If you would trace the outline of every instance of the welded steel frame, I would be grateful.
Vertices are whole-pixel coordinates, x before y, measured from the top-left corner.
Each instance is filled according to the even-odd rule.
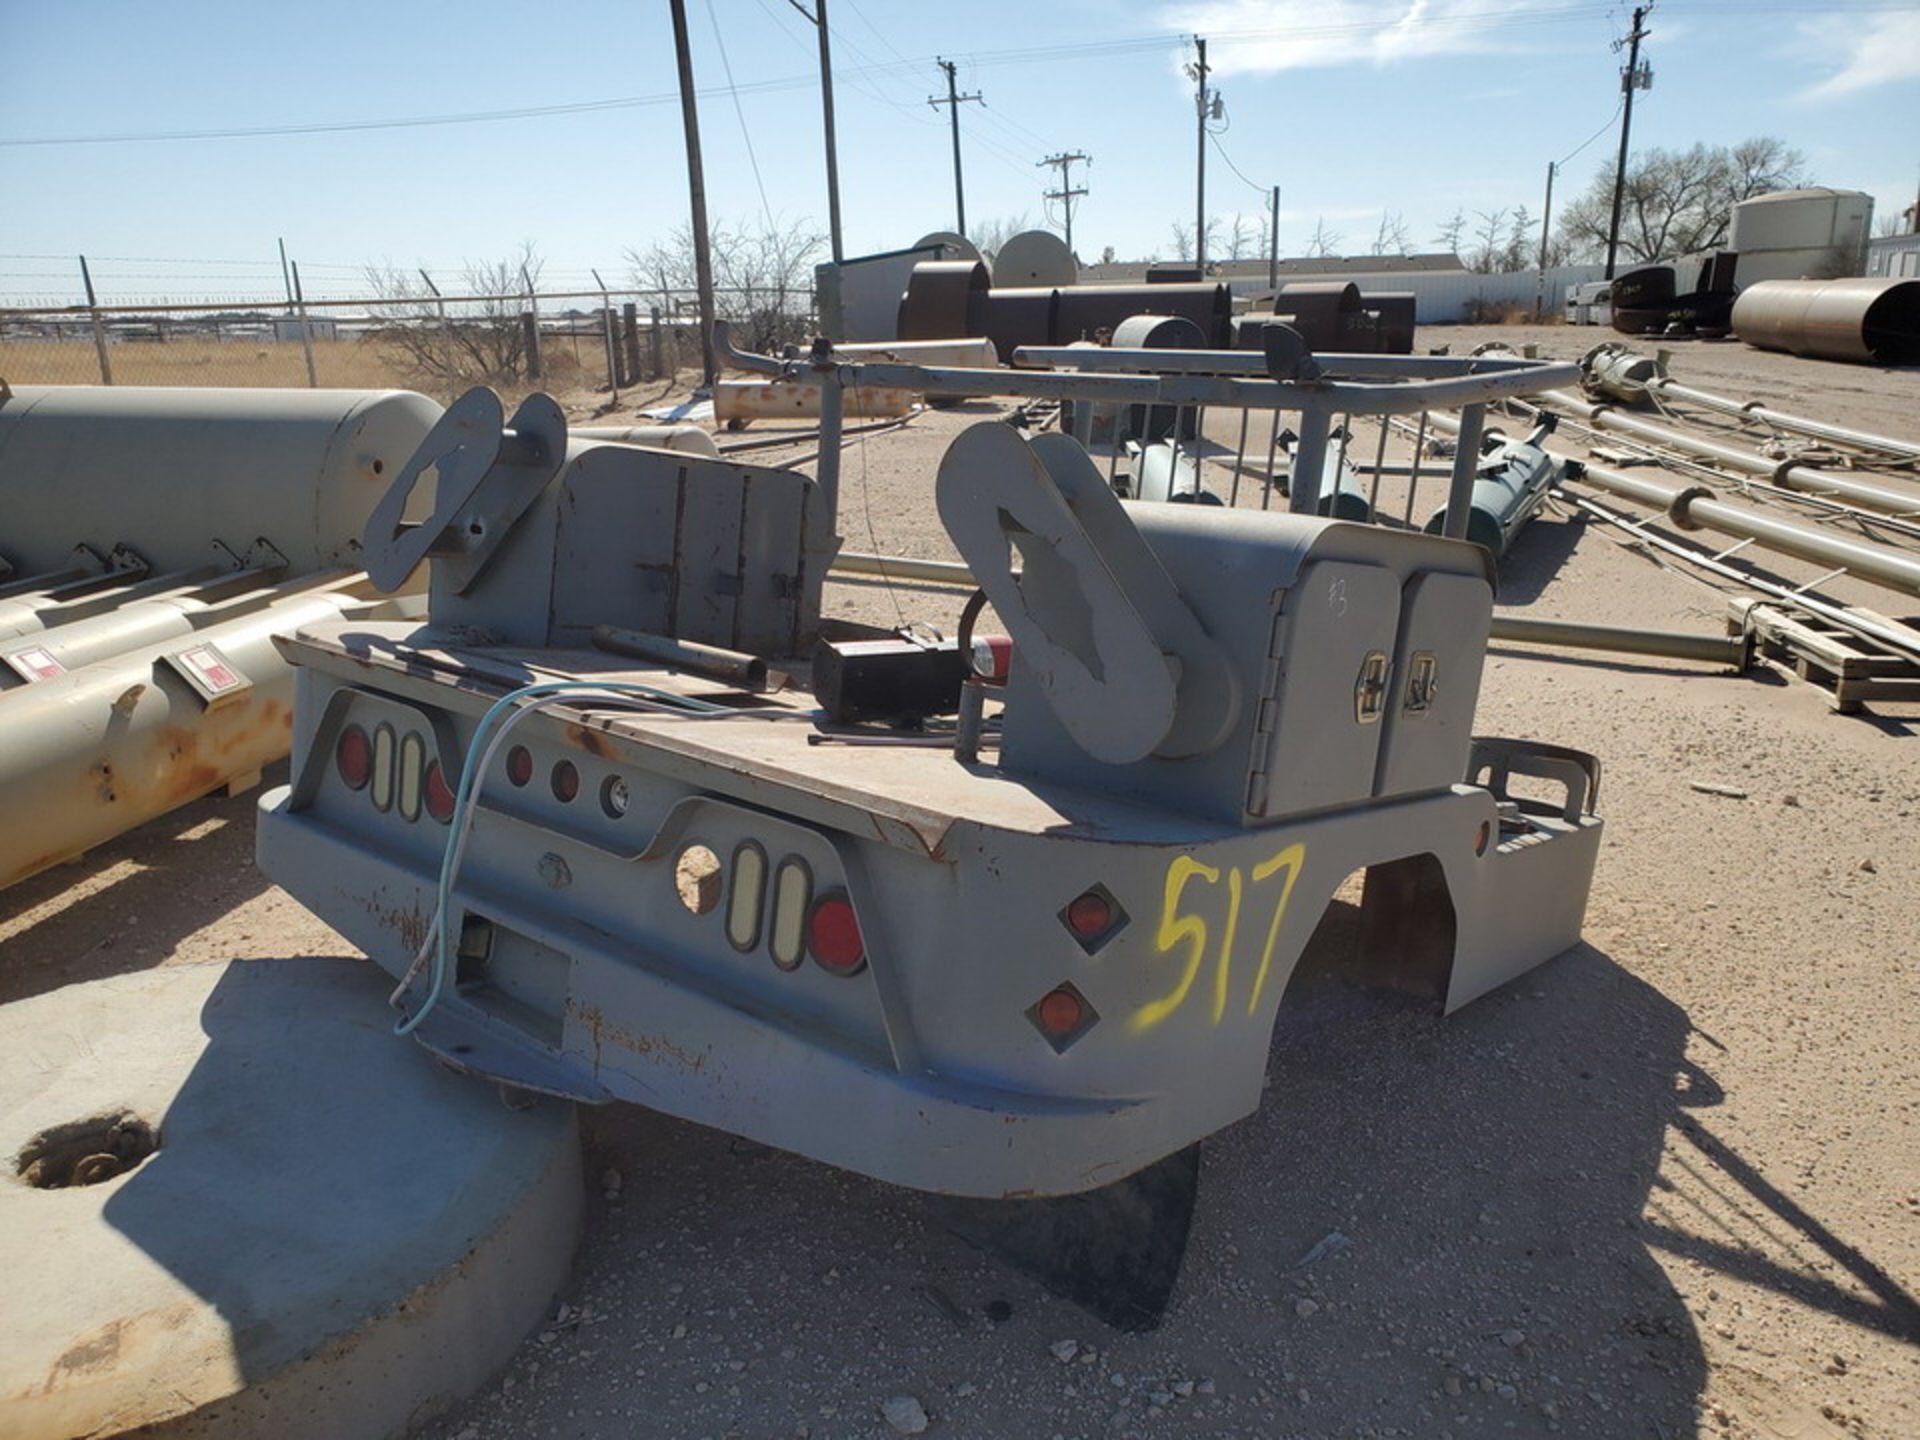
[[[1246,351],[1022,347],[1014,354],[1018,366],[1058,365],[1066,369],[972,369],[839,360],[823,341],[807,356],[784,360],[736,349],[724,321],[716,325],[716,347],[728,365],[822,388],[821,457],[817,480],[837,515],[840,433],[847,387],[879,385],[968,397],[1068,400],[1077,402],[1298,413],[1288,509],[1298,514],[1315,514],[1320,498],[1322,468],[1336,417],[1424,414],[1437,409],[1459,409],[1463,429],[1451,469],[1443,535],[1465,537],[1486,406],[1578,380],[1577,364],[1519,357],[1336,355],[1303,356],[1294,378],[1275,378],[1264,354]]]

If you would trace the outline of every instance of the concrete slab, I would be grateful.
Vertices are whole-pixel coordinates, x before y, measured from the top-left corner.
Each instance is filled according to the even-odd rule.
[[[363,961],[295,959],[170,967],[55,991],[0,1009],[0,1434],[19,1440],[107,1436],[144,1426],[164,1436],[378,1437],[398,1434],[481,1385],[546,1311],[571,1262],[583,1215],[579,1149],[572,1108],[550,1100],[510,1111],[491,1087],[444,1071],[416,1046],[391,1036],[385,978]],[[125,1169],[142,1149],[141,1121],[158,1131],[159,1149]],[[32,1182],[75,1177],[97,1182],[38,1189]],[[58,1128],[98,1118],[104,1123],[78,1135]],[[35,1146],[49,1130],[68,1143]]]

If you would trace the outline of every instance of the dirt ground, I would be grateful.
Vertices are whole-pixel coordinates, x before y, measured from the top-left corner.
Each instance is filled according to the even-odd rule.
[[[589,1229],[562,1309],[486,1390],[428,1428],[432,1437],[887,1436],[886,1402],[911,1396],[939,1434],[1005,1440],[1052,1436],[1495,1437],[1909,1437],[1920,1433],[1920,1008],[1920,705],[1838,717],[1819,689],[1776,672],[1495,647],[1477,728],[1587,748],[1603,757],[1606,839],[1582,945],[1447,1020],[1330,985],[1291,991],[1271,1053],[1266,1104],[1206,1144],[1196,1229],[1171,1311],[1157,1333],[1116,1334],[950,1235],[923,1198],[631,1107],[589,1114]],[[251,866],[252,796],[207,800],[0,897],[0,1001],[152,964],[352,951]],[[1516,613],[1718,632],[1725,598],[1601,524],[1548,513],[1522,538],[1503,570],[1501,606]],[[1676,347],[1674,372],[1686,382],[1920,440],[1920,377],[1698,343]],[[845,456],[841,528],[848,549],[951,556],[931,506],[932,467],[952,434],[994,410],[974,404],[854,443]],[[834,584],[829,608],[872,620],[953,623],[959,597],[931,586]],[[1458,353],[1493,336],[1569,357],[1607,335],[1590,329],[1423,330]],[[1322,934],[1336,944],[1353,914],[1336,904]],[[1780,561],[1795,584],[1817,572]]]

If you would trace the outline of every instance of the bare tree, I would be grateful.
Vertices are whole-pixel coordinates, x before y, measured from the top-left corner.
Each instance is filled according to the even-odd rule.
[[[1491,273],[1501,268],[1509,212],[1504,207],[1493,211],[1475,211],[1471,242],[1462,258],[1468,270],[1478,273]]]
[[[1467,223],[1464,209],[1457,208],[1451,217],[1441,225],[1433,243],[1444,248],[1449,253],[1459,255]]]
[[[1874,232],[1877,237],[1885,238],[1902,236],[1913,232],[1908,217],[1916,215],[1912,209],[1904,212],[1889,212],[1881,215],[1875,223]]]
[[[825,237],[819,232],[776,222],[755,230],[720,222],[712,226],[709,238],[717,314],[735,325],[739,342],[758,353],[777,353],[782,346],[802,342],[811,330],[813,263],[825,247]],[[691,228],[685,226],[643,252],[629,248],[626,253],[636,287],[690,295],[696,291],[696,277]]]
[[[1116,263],[1117,253],[1113,245],[1107,245],[1102,248],[1099,264],[1110,265]]]
[[[973,226],[969,238],[985,258],[991,261],[1010,238],[1032,228],[1027,212],[978,223]]]
[[[1405,255],[1411,253],[1411,239],[1402,212],[1383,210],[1373,245],[1373,254],[1382,256],[1393,255]]]
[[[1175,258],[1193,260],[1196,256],[1193,227],[1180,222],[1175,222],[1169,227]],[[1218,240],[1220,223],[1218,217],[1208,217],[1206,224],[1206,245],[1208,252],[1218,258],[1219,245]]]
[[[1528,269],[1538,254],[1533,220],[1525,203],[1515,208],[1509,220],[1508,234],[1501,252],[1499,268],[1504,272],[1513,272]]]
[[[1328,258],[1337,256],[1344,237],[1343,233],[1329,229],[1323,216],[1317,217],[1314,231],[1310,239],[1308,251],[1309,255],[1315,258]]]
[[[1244,215],[1235,212],[1225,243],[1226,257],[1229,261],[1239,261],[1251,253],[1253,234],[1248,226]]]
[[[1685,150],[1650,150],[1633,158],[1628,167],[1623,195],[1619,253],[1630,263],[1642,264],[1714,249],[1725,243],[1732,205],[1757,195],[1806,184],[1805,156],[1776,139],[1760,136],[1729,147],[1697,144]],[[1596,174],[1587,189],[1569,203],[1561,213],[1559,231],[1566,252],[1581,258],[1598,258],[1606,254],[1615,170],[1609,163]]]
[[[370,308],[377,322],[372,338],[398,351],[406,365],[430,388],[453,390],[477,384],[510,386],[521,378],[527,361],[522,316],[528,309],[528,287],[537,288],[544,263],[529,240],[513,255],[491,262],[469,262],[457,277],[447,276],[440,287],[457,295],[455,301],[443,307],[422,275],[391,266],[366,268],[365,278],[377,300]]]

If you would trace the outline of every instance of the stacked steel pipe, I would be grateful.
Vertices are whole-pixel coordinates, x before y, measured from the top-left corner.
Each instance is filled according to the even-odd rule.
[[[0,830],[0,887],[12,884],[217,788],[242,786],[288,751],[293,725],[291,674],[273,639],[313,621],[405,613],[413,601],[373,596],[360,569],[360,534],[373,505],[442,411],[436,402],[407,392],[75,388],[0,389],[0,809],[12,822]]]

